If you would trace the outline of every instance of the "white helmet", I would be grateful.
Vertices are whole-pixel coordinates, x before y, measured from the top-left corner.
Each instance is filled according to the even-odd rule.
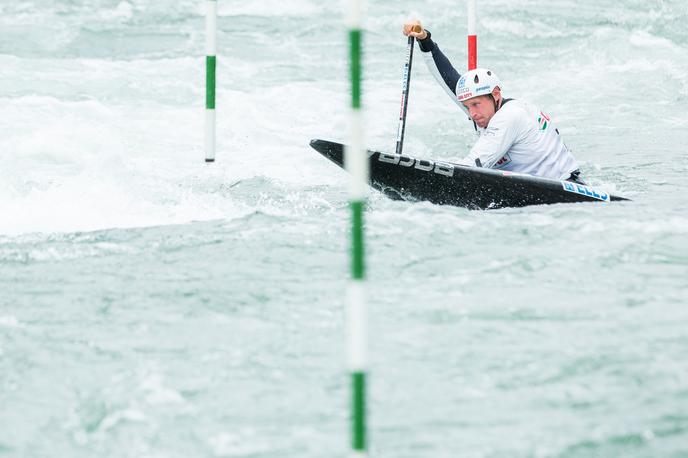
[[[457,83],[456,92],[459,102],[461,102],[479,96],[491,94],[495,87],[501,88],[501,82],[495,73],[487,69],[480,68],[469,71],[462,76]]]

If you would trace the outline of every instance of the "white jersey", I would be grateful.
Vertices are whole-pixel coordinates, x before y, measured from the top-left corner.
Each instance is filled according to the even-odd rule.
[[[566,179],[579,168],[577,162],[563,142],[555,126],[549,116],[532,104],[518,100],[508,100],[492,117],[486,128],[478,128],[479,138],[467,156],[460,163],[522,173],[554,179]]]

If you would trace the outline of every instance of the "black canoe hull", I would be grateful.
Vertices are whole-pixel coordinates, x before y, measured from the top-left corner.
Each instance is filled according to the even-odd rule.
[[[537,177],[529,175],[474,167],[469,167],[453,163],[420,159],[405,155],[399,155],[373,151],[368,151],[370,170],[370,185],[388,197],[396,200],[427,201],[437,204],[463,207],[473,209],[490,209],[559,203],[588,202],[603,202],[628,200],[590,187],[568,182]],[[339,166],[343,168],[344,144],[317,139],[311,141],[310,145],[321,154]]]

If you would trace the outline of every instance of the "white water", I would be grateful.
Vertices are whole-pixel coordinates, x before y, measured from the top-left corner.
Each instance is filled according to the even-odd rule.
[[[348,100],[346,35],[340,3],[308,1],[219,2],[218,162],[203,163],[204,75],[203,1],[8,1],[0,6],[0,342],[0,454],[10,456],[346,456],[348,412],[342,310],[347,271],[348,217],[345,174],[307,147],[311,137],[345,141]],[[570,1],[495,1],[479,6],[479,62],[501,74],[507,96],[532,100],[554,116],[587,181],[634,200],[610,205],[558,205],[484,212],[390,201],[372,192],[366,216],[371,318],[370,455],[401,457],[510,456],[682,456],[688,453],[686,303],[688,299],[688,260],[686,186],[688,131],[688,10],[684,1],[574,2]],[[457,2],[443,0],[430,3],[368,2],[364,94],[368,146],[390,151],[394,148],[405,46],[399,27],[406,17],[420,17],[457,68],[465,61],[465,13]],[[405,150],[421,157],[462,157],[474,140],[469,123],[435,83],[415,53]]]

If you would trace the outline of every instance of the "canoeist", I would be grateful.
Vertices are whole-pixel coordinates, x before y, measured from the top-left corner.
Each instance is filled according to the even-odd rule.
[[[479,138],[461,164],[523,173],[554,179],[572,181],[583,184],[577,162],[562,140],[559,131],[547,114],[529,102],[502,97],[502,82],[493,71],[483,68],[472,69],[461,76],[432,39],[430,32],[424,29],[418,20],[404,23],[403,35],[415,37],[430,71],[444,89],[472,119]]]

